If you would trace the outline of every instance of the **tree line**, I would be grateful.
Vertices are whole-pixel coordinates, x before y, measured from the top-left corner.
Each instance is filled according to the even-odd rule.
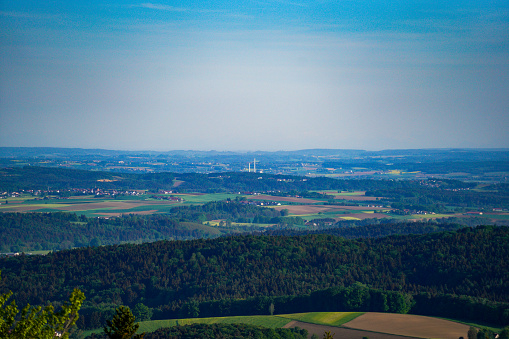
[[[245,324],[222,324],[195,324],[180,326],[175,326],[168,328],[161,328],[151,333],[147,333],[142,337],[145,339],[193,339],[197,338],[212,339],[220,338],[229,339],[242,339],[246,338],[269,339],[305,339],[309,336],[307,330],[292,328],[291,329],[279,328],[274,329]],[[94,334],[87,337],[87,339],[106,339],[109,337],[104,334]]]
[[[143,242],[167,239],[181,240],[213,237],[235,231],[234,229],[218,228],[212,228],[204,225],[181,222],[167,215],[151,215],[147,216],[127,215],[121,217],[108,219],[100,218],[88,218],[82,215],[78,217],[75,213],[55,212],[51,213],[0,213],[0,252],[29,252],[35,250],[60,250],[81,247],[107,245],[129,242]]]

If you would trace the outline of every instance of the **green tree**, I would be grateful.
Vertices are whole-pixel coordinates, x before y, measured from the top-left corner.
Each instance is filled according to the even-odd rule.
[[[116,313],[113,317],[111,321],[107,319],[107,326],[103,329],[110,339],[142,339],[145,333],[140,334],[136,334],[139,327],[139,323],[135,323],[135,318],[131,311],[129,307],[125,306],[121,306],[116,309]]]
[[[509,339],[509,327],[505,327],[501,332],[499,336],[499,339]]]
[[[198,301],[194,300],[191,300],[183,304],[179,312],[179,316],[182,318],[195,318],[199,317],[200,312],[199,305]]]
[[[271,316],[274,314],[275,307],[274,303],[271,303],[269,306],[269,312]]]
[[[132,312],[136,319],[140,321],[144,321],[151,320],[152,315],[153,313],[152,309],[142,303],[137,303],[134,307],[132,311]]]
[[[62,338],[69,338],[68,330],[76,323],[78,316],[78,312],[85,298],[84,294],[77,288],[72,292],[69,302],[64,303],[60,312],[55,312],[54,307],[50,305],[43,308],[40,306],[33,307],[28,304],[20,312],[14,300],[8,306],[6,303],[14,293],[10,292],[0,295],[0,338],[7,338],[26,339],[31,338],[46,339],[53,338],[57,335]]]
[[[490,331],[486,329],[481,329],[477,334],[477,339],[490,339],[494,337],[494,335],[492,335],[491,331]]]
[[[476,328],[471,326],[469,329],[468,334],[467,332],[468,339],[477,339],[477,335],[478,331]]]

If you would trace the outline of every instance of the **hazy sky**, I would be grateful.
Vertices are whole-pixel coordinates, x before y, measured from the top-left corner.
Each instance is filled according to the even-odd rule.
[[[509,147],[509,1],[447,0],[223,1],[146,1],[0,0],[0,146],[42,146],[145,150],[193,149],[198,150],[290,150],[310,148],[348,148],[373,150],[395,148]]]

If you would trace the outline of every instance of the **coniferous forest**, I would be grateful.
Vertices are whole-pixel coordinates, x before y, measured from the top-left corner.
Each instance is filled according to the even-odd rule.
[[[81,288],[87,297],[83,316],[77,324],[83,328],[92,328],[100,326],[108,312],[100,312],[121,304],[133,306],[141,302],[154,310],[153,319],[164,318],[223,315],[237,308],[249,314],[266,314],[266,302],[275,301],[279,313],[287,309],[306,311],[321,309],[325,300],[337,299],[335,310],[380,310],[423,313],[458,313],[458,304],[464,313],[462,317],[489,317],[490,321],[502,324],[509,322],[507,266],[509,230],[504,227],[478,227],[420,235],[395,236],[349,240],[333,235],[316,234],[301,236],[233,236],[185,241],[162,241],[137,245],[130,244],[77,249],[52,253],[46,256],[23,256],[1,259],[2,279],[0,288],[14,290],[18,302],[35,304],[64,299],[75,286]],[[246,304],[235,306],[235,300],[244,299]],[[316,292],[321,290],[326,292],[321,299]],[[437,308],[437,303],[450,306]],[[476,311],[486,308],[481,315]],[[212,304],[219,301],[222,306]]]

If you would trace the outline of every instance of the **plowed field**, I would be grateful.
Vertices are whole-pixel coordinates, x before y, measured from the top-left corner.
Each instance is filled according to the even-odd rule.
[[[369,331],[387,333],[398,335],[425,338],[432,338],[455,339],[462,337],[466,337],[470,326],[446,320],[416,315],[400,314],[374,313],[366,313],[343,325],[348,328]],[[370,339],[373,336],[369,335]]]

